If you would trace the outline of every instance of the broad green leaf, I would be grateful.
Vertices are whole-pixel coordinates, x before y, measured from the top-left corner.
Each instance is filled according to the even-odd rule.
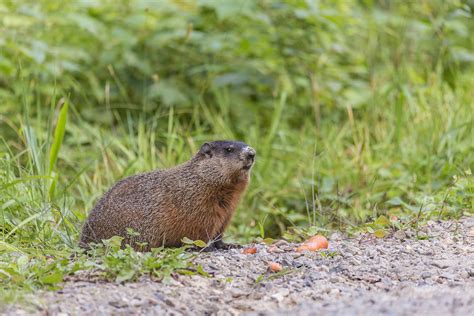
[[[386,236],[386,234],[384,230],[380,229],[375,231],[374,232],[373,234],[378,238],[382,238]]]
[[[106,240],[103,240],[103,243],[111,248],[116,251],[120,249],[121,245],[122,242],[124,238],[119,236],[114,236]]]
[[[55,284],[63,281],[63,273],[61,272],[62,271],[56,270],[51,273],[41,278],[40,277],[40,282],[44,284]]]
[[[274,239],[272,238],[266,238],[262,240],[264,241],[263,242],[268,245],[272,244],[274,241]]]
[[[192,242],[194,243],[193,244],[198,247],[200,248],[204,248],[207,247],[207,243],[201,240],[196,240]]]
[[[390,225],[390,221],[389,220],[386,216],[382,215],[380,216],[376,219],[375,224],[380,225],[378,226],[382,226],[384,227]]]
[[[181,241],[185,244],[189,245],[193,245],[194,243],[192,240],[186,237],[184,237]]]
[[[130,268],[126,269],[122,269],[117,276],[115,281],[118,283],[123,283],[121,282],[132,280],[136,273],[137,272]]]
[[[208,273],[203,269],[202,265],[198,265],[196,268],[196,269],[198,273],[199,274],[203,276],[209,277],[210,276],[209,273]]]

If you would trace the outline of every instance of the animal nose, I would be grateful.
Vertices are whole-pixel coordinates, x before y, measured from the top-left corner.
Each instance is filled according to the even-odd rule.
[[[256,151],[252,148],[249,147],[246,152],[247,157],[253,160],[255,159]]]

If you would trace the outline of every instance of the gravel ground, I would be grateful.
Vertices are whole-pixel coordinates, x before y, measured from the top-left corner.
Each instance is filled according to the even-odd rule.
[[[295,246],[281,240],[272,248],[262,244],[256,245],[258,253],[246,255],[235,249],[201,254],[197,259],[213,277],[189,276],[180,276],[165,283],[159,283],[146,279],[136,283],[118,284],[102,282],[93,283],[76,278],[66,283],[62,290],[55,292],[42,292],[29,298],[29,307],[15,307],[7,310],[7,314],[16,315],[34,313],[47,315],[88,314],[112,314],[117,315],[136,314],[183,315],[195,314],[218,315],[246,314],[251,315],[414,315],[474,315],[474,216],[457,221],[429,222],[418,235],[428,238],[420,241],[412,230],[399,231],[381,239],[366,234],[353,239],[346,239],[337,232],[329,238],[330,246],[326,256],[316,253],[301,254],[294,252]],[[267,271],[268,262],[279,262],[285,269],[277,274]]]

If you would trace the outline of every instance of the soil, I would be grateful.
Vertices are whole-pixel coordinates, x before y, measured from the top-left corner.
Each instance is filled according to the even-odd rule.
[[[374,315],[472,315],[474,308],[474,217],[466,217],[456,221],[430,221],[418,231],[411,229],[396,231],[383,238],[377,238],[371,234],[364,234],[354,238],[347,238],[341,233],[332,234],[329,238],[329,247],[327,251],[311,253],[298,253],[294,251],[297,245],[279,240],[274,248],[263,244],[251,245],[257,247],[257,254],[244,254],[238,249],[200,254],[197,260],[212,277],[181,275],[166,282],[155,282],[144,277],[140,282],[120,284],[87,281],[78,276],[65,283],[63,289],[55,292],[41,292],[28,298],[28,305],[10,307],[5,313],[9,315],[37,314],[48,315],[113,315],[139,314],[162,315],[238,315]],[[276,274],[268,270],[269,261],[279,263],[284,269]]]

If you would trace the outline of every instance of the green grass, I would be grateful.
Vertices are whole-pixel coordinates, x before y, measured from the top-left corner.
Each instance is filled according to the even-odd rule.
[[[168,1],[168,5],[153,4],[145,9],[140,2],[103,2],[93,5],[75,2],[60,8],[52,1],[43,0],[34,5],[26,1],[8,1],[0,5],[0,249],[0,286],[4,286],[3,297],[15,299],[14,289],[31,290],[49,284],[41,278],[51,274],[50,283],[78,269],[94,268],[93,259],[81,258],[79,268],[66,261],[75,250],[82,223],[98,198],[116,181],[131,174],[173,166],[187,160],[205,140],[240,139],[257,149],[257,159],[250,186],[228,231],[228,239],[245,243],[255,238],[288,237],[339,229],[350,232],[364,229],[379,235],[389,226],[403,227],[432,218],[455,218],[473,215],[474,126],[474,40],[473,3],[457,1],[423,1],[410,3],[378,1],[321,1],[318,7],[302,1],[247,1],[236,7],[227,2]],[[170,272],[189,262],[176,254],[162,257],[115,250],[111,255],[163,262],[174,257]],[[132,279],[143,273],[155,273],[148,265],[128,269]],[[123,267],[118,261],[102,269],[114,280],[114,266]],[[385,221],[395,214],[400,222]]]

